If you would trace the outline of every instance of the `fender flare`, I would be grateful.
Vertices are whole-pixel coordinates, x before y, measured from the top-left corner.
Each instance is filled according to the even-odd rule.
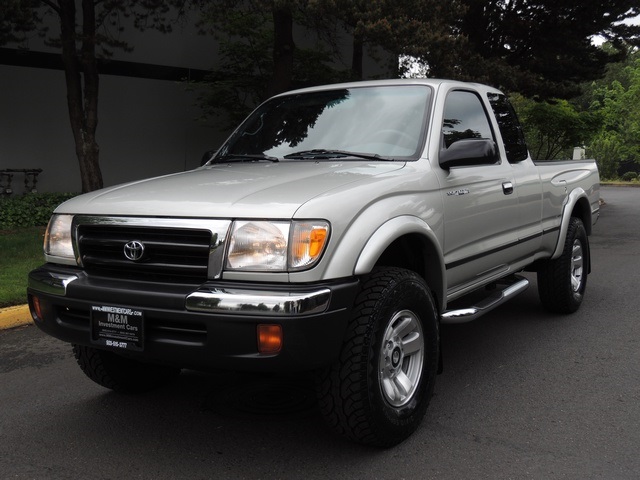
[[[569,223],[576,205],[583,199],[587,201],[587,207],[589,204],[589,200],[587,195],[583,188],[579,187],[571,191],[571,193],[567,196],[567,200],[562,212],[562,216],[559,235],[554,252],[551,258],[556,259],[562,254],[567,234]],[[591,225],[591,209],[589,207],[584,210],[586,218],[581,218],[588,232]]]
[[[426,239],[433,251],[431,258],[437,258],[438,266],[431,265],[426,268],[428,278],[424,278],[436,294],[441,303],[446,297],[446,273],[443,254],[440,244],[436,235],[427,223],[415,216],[403,215],[389,220],[380,226],[376,230],[367,241],[360,253],[354,266],[354,274],[358,276],[370,273],[377,261],[386,249],[396,240],[406,235],[417,234]]]

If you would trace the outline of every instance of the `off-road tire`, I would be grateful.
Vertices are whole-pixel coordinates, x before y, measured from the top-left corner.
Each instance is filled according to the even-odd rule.
[[[73,345],[73,352],[78,364],[87,377],[103,387],[122,393],[139,393],[151,390],[169,382],[181,372],[179,368],[144,363],[122,356],[112,352],[81,345]]]
[[[582,221],[576,217],[572,217],[569,224],[563,252],[557,259],[545,261],[539,268],[537,274],[538,291],[542,305],[549,311],[553,313],[569,314],[577,311],[583,300],[587,282],[587,275],[589,271],[589,247],[587,234]]]
[[[423,419],[433,392],[439,357],[439,325],[437,311],[431,294],[423,279],[413,272],[397,268],[379,268],[365,278],[355,302],[353,318],[348,326],[339,360],[318,375],[318,394],[320,409],[330,427],[340,434],[362,444],[386,447],[398,444],[414,432]],[[401,383],[402,375],[410,393],[403,397],[395,391]]]

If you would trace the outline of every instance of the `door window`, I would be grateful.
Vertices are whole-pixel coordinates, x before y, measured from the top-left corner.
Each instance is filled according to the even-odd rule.
[[[443,133],[444,147],[447,148],[456,141],[463,139],[481,138],[494,140],[492,130],[485,110],[480,99],[475,93],[466,91],[451,91],[446,100],[442,132]]]

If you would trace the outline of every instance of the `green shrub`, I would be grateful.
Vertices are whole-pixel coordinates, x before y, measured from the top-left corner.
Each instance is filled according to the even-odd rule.
[[[627,172],[622,175],[622,180],[625,181],[633,181],[638,179],[638,173],[630,171],[628,172]]]
[[[23,227],[46,226],[53,211],[58,205],[71,198],[77,195],[76,193],[32,193],[21,196],[11,197],[0,199],[0,228],[5,229]]]
[[[43,244],[44,227],[28,227],[0,231],[0,308],[27,303],[27,294],[28,272],[44,263]],[[0,209],[4,204],[4,200],[0,200]]]

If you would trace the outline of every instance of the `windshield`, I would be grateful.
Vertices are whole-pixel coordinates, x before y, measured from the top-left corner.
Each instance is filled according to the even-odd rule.
[[[289,95],[271,99],[253,112],[223,147],[215,159],[258,158],[296,159],[349,157],[371,159],[417,159],[421,152],[431,96],[431,88],[421,85],[396,86],[359,87]]]

